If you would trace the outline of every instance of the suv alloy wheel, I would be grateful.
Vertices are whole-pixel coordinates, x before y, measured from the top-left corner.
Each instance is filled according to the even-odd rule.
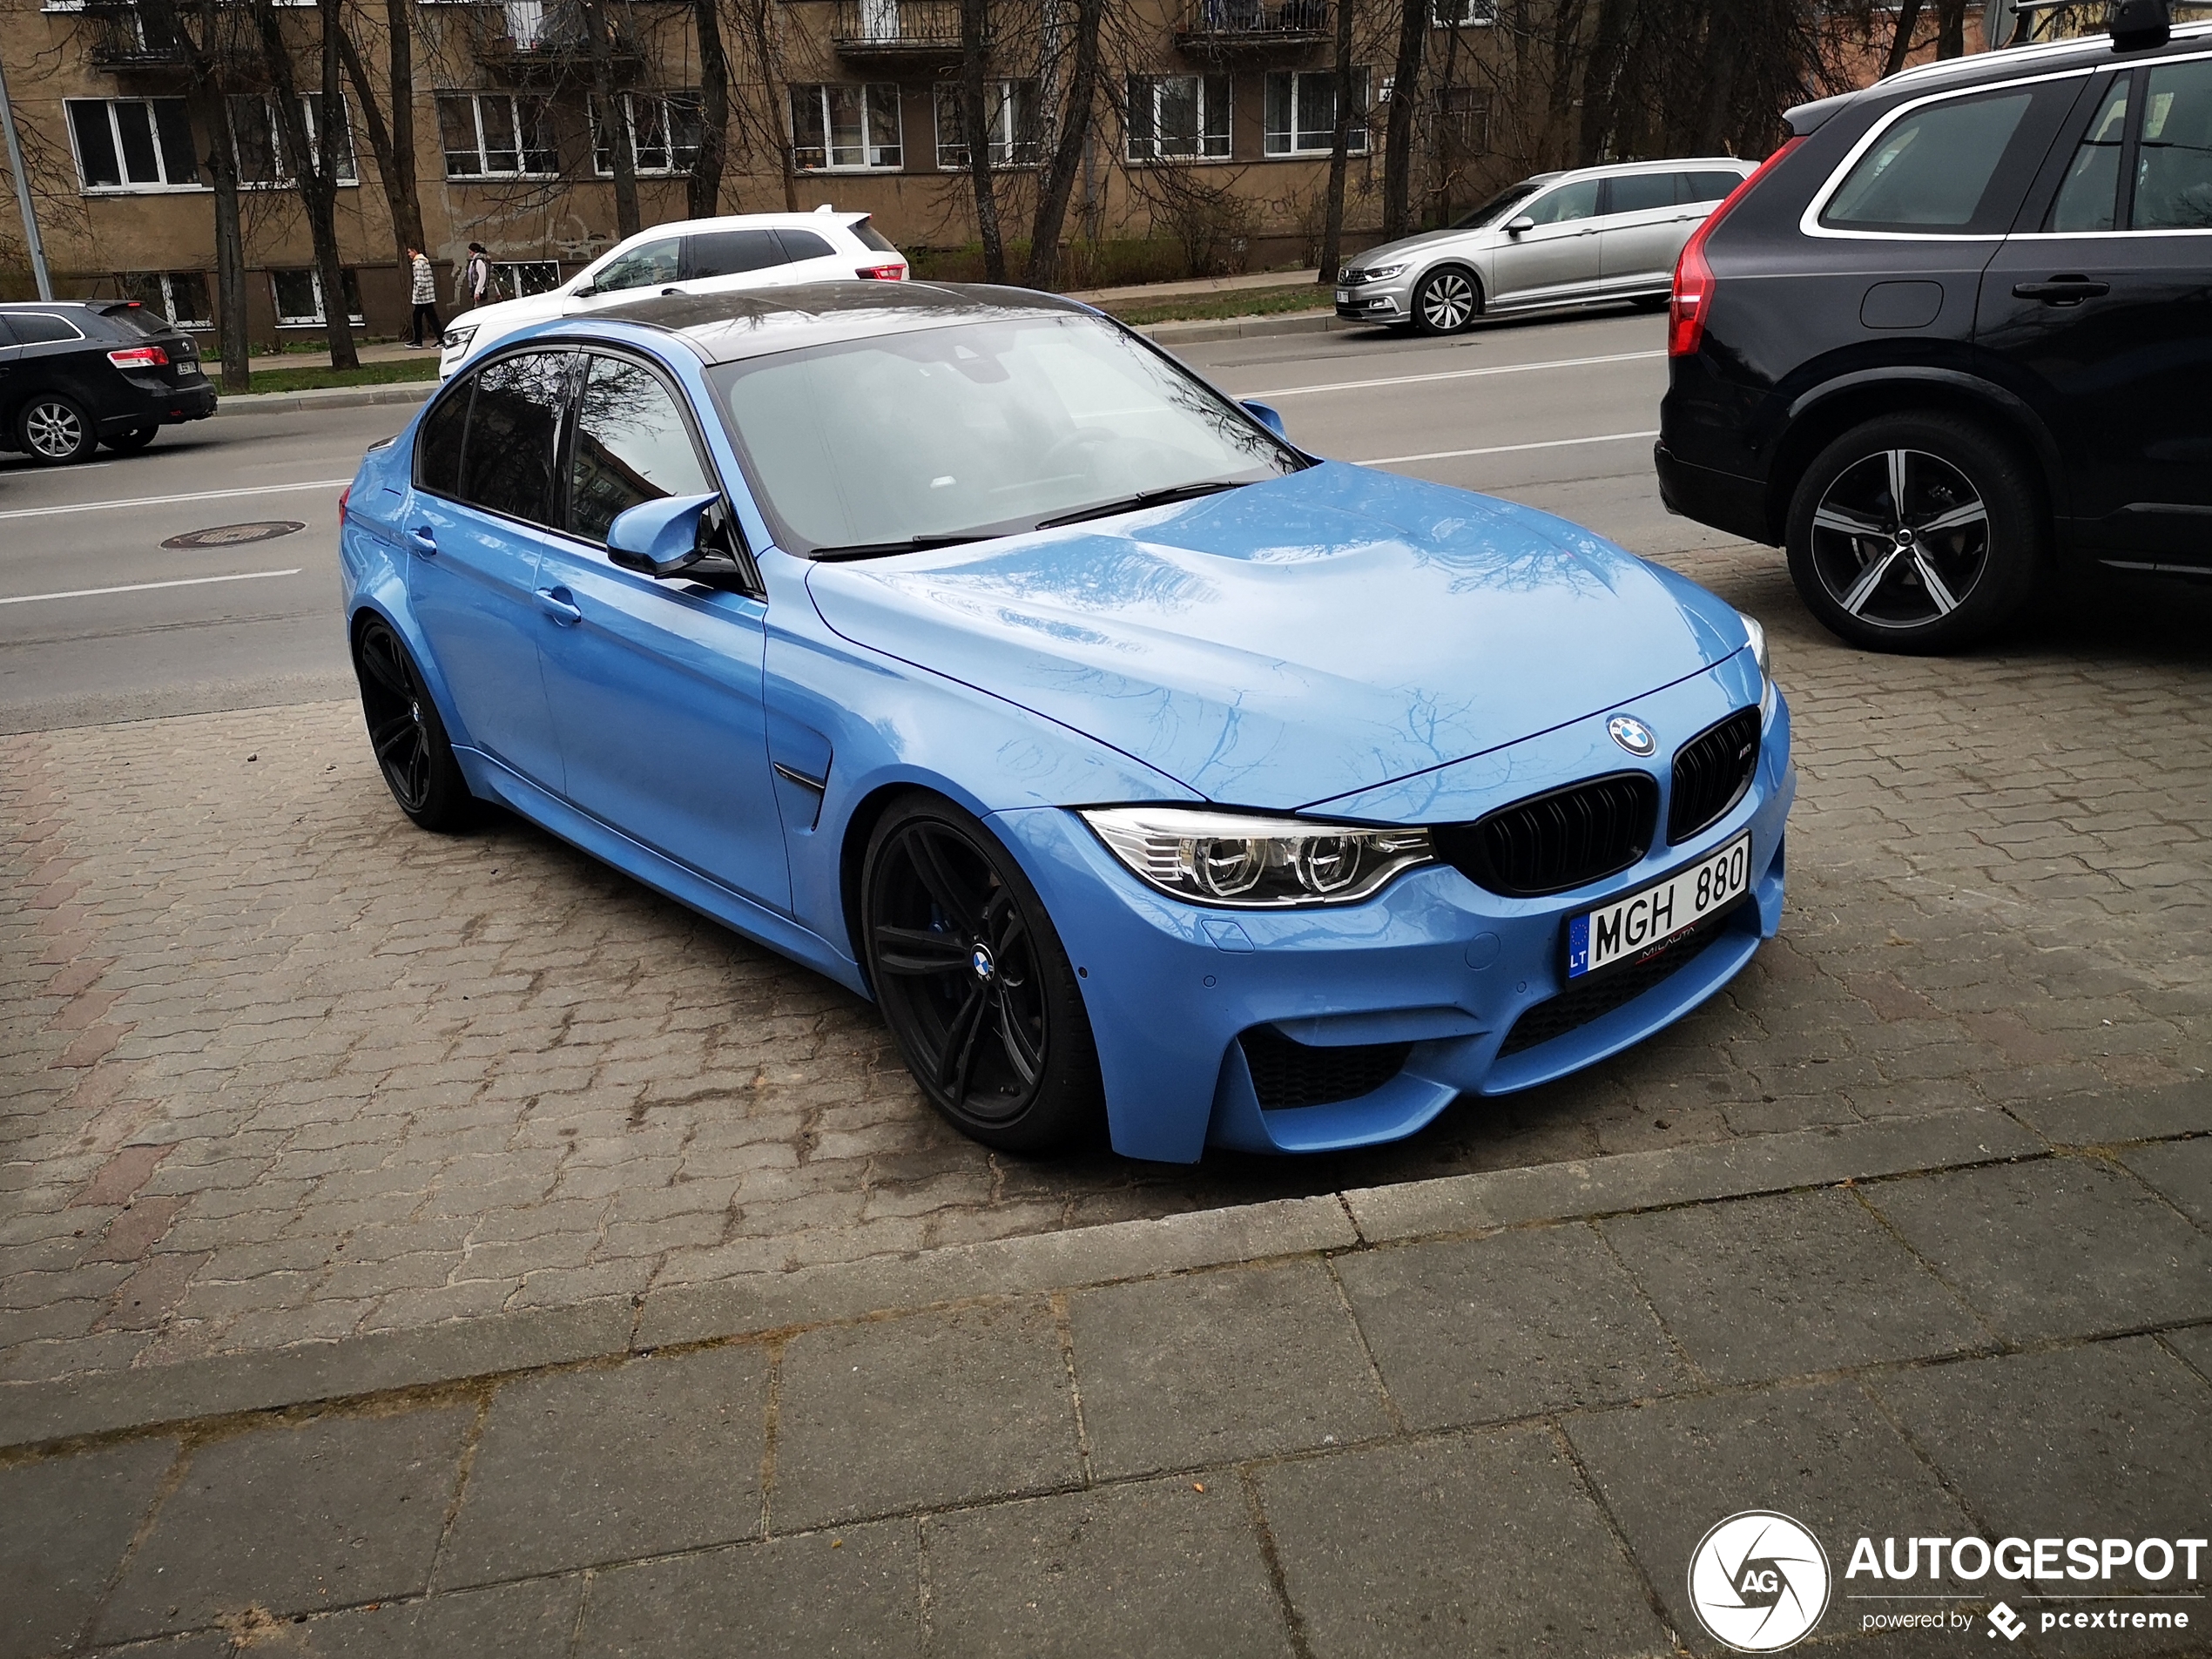
[[[23,408],[17,421],[17,436],[24,450],[39,464],[64,464],[80,461],[91,453],[97,442],[91,422],[84,410],[70,399],[51,394],[35,395]]]

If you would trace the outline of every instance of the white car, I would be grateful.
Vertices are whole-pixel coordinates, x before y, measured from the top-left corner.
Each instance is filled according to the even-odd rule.
[[[806,213],[751,214],[665,223],[629,238],[554,290],[470,309],[458,316],[441,338],[440,377],[448,377],[496,341],[532,322],[578,314],[652,293],[709,293],[836,280],[903,280],[909,275],[906,257],[870,225],[868,214],[823,208]]]

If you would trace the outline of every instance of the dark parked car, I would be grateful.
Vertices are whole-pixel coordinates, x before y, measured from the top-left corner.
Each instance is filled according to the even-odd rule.
[[[138,450],[152,442],[162,426],[208,416],[214,412],[217,393],[204,374],[195,343],[166,318],[133,301],[0,304],[0,446],[25,451],[38,463],[58,464],[84,460],[102,442],[118,452]]]
[[[1962,646],[2004,622],[2053,564],[2212,575],[2212,26],[2168,30],[2158,0],[2130,0],[2109,35],[2006,51],[1910,71],[1863,91],[1791,111],[1790,140],[1688,244],[1677,268],[1657,469],[1669,507],[1709,524],[1787,550],[1792,577],[1809,607],[1834,632],[1863,647],[1930,652]]]

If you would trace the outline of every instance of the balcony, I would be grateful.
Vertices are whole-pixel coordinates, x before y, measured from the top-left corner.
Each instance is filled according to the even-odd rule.
[[[586,83],[591,77],[593,50],[583,9],[572,3],[545,3],[543,0],[505,0],[503,33],[482,38],[478,46],[479,59],[508,84],[536,86]],[[618,86],[633,83],[645,68],[645,55],[636,33],[610,9],[602,11],[608,34],[607,48],[614,81]]]
[[[833,43],[839,56],[846,60],[876,62],[927,57],[940,58],[961,51],[961,8],[957,0],[840,0],[833,30]],[[987,24],[986,46],[990,45],[990,32]]]
[[[182,44],[157,19],[133,4],[87,6],[84,12],[90,31],[86,56],[91,67],[110,72],[183,68],[187,59]]]
[[[1331,39],[1332,20],[1328,0],[1191,0],[1174,31],[1177,49],[1214,57],[1231,52],[1312,47]]]

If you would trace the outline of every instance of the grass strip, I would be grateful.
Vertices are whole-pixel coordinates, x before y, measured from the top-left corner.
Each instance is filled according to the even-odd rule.
[[[1133,326],[1171,321],[1227,319],[1331,308],[1332,290],[1316,283],[1304,282],[1291,285],[1201,294],[1145,302],[1128,299],[1102,305],[1100,308]]]
[[[332,388],[372,386],[435,380],[439,358],[435,354],[422,356],[370,362],[351,370],[339,371],[325,367],[305,367],[253,371],[251,376],[252,394],[287,393]]]

